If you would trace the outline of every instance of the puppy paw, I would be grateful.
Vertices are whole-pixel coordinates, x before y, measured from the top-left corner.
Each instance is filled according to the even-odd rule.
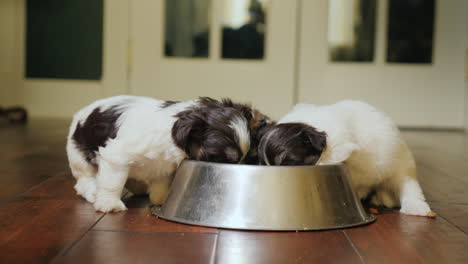
[[[437,213],[430,211],[432,212],[429,212],[426,216],[430,218],[436,218],[437,217]]]
[[[93,178],[79,178],[74,188],[77,192],[78,195],[80,195],[90,203],[94,203],[96,199],[96,193],[97,189],[95,181]]]
[[[95,202],[94,205],[95,210],[98,211],[106,213],[111,212],[119,212],[127,210],[127,209],[124,203],[119,199],[103,197],[98,197]]]
[[[400,212],[404,214],[413,215],[424,216],[433,217],[432,215],[434,214],[431,210],[429,206],[425,201],[419,200],[410,200],[412,201],[407,201],[403,202],[401,207]]]

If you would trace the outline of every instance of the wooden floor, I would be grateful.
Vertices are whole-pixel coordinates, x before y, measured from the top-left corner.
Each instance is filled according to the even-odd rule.
[[[430,204],[439,216],[435,219],[402,215],[396,212],[385,212],[377,216],[377,221],[367,226],[340,230],[307,232],[247,232],[198,227],[173,223],[151,216],[148,200],[127,195],[124,200],[129,210],[124,213],[106,214],[95,212],[92,205],[77,197],[72,189],[74,182],[69,171],[65,153],[65,140],[68,122],[60,121],[33,120],[28,126],[11,126],[0,122],[0,263],[163,263],[394,263],[468,263],[468,135],[460,132],[427,132],[421,131],[403,132],[416,157],[422,185]]]

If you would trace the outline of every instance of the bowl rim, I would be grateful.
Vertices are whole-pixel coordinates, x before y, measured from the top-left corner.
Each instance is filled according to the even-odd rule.
[[[322,165],[263,165],[249,164],[227,163],[210,162],[206,161],[201,161],[188,159],[184,159],[181,163],[180,165],[182,165],[182,163],[190,163],[206,165],[224,167],[245,167],[270,169],[275,168],[291,168],[289,169],[298,168],[319,168],[336,167],[340,167],[344,165],[344,163],[337,163]]]

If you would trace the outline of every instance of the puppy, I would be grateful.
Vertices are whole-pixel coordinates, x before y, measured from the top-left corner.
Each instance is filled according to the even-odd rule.
[[[346,100],[331,105],[319,106],[303,104],[297,105],[275,125],[269,127],[263,133],[259,146],[259,159],[262,164],[273,165],[299,165],[330,164],[344,162],[351,178],[352,186],[360,199],[366,198],[372,190],[377,191],[371,202],[378,206],[382,205],[390,208],[401,206],[400,212],[413,215],[430,216],[434,215],[426,201],[417,179],[416,168],[412,154],[400,135],[398,130],[390,118],[370,105],[357,101]]]
[[[220,101],[205,97],[192,101],[183,102],[161,101],[146,97],[128,96],[117,96],[96,101],[76,113],[70,127],[67,143],[67,153],[72,174],[77,180],[75,187],[77,193],[93,204],[96,210],[104,212],[115,212],[127,210],[120,198],[127,179],[144,183],[153,204],[161,204],[165,200],[174,172],[183,159],[188,158],[197,160],[230,163],[241,163],[250,153],[250,135],[267,122],[268,118],[257,111],[246,105],[235,103],[227,99]]]

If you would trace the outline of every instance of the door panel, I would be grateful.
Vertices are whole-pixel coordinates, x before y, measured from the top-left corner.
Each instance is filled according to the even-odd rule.
[[[464,57],[465,12],[463,0],[436,1],[435,10],[434,40],[432,64],[386,63],[386,47],[388,12],[389,1],[385,0],[377,1],[377,16],[375,54],[373,62],[330,62],[328,56],[327,32],[328,10],[328,0],[319,1],[301,1],[301,40],[300,44],[298,102],[322,104],[332,103],[345,98],[364,100],[386,112],[401,126],[432,127],[452,127],[459,128],[463,127],[464,91],[463,71]]]
[[[162,99],[173,100],[187,100],[202,96],[209,96],[217,98],[228,97],[245,102],[250,102],[264,112],[276,118],[285,113],[293,104],[294,65],[297,1],[268,0],[267,11],[265,54],[263,59],[256,60],[248,59],[221,59],[222,50],[221,43],[223,4],[230,1],[213,0],[211,6],[211,20],[208,58],[165,57],[164,53],[165,21],[165,0],[131,1],[131,9],[132,67],[130,82],[130,87],[133,94],[147,95]]]

